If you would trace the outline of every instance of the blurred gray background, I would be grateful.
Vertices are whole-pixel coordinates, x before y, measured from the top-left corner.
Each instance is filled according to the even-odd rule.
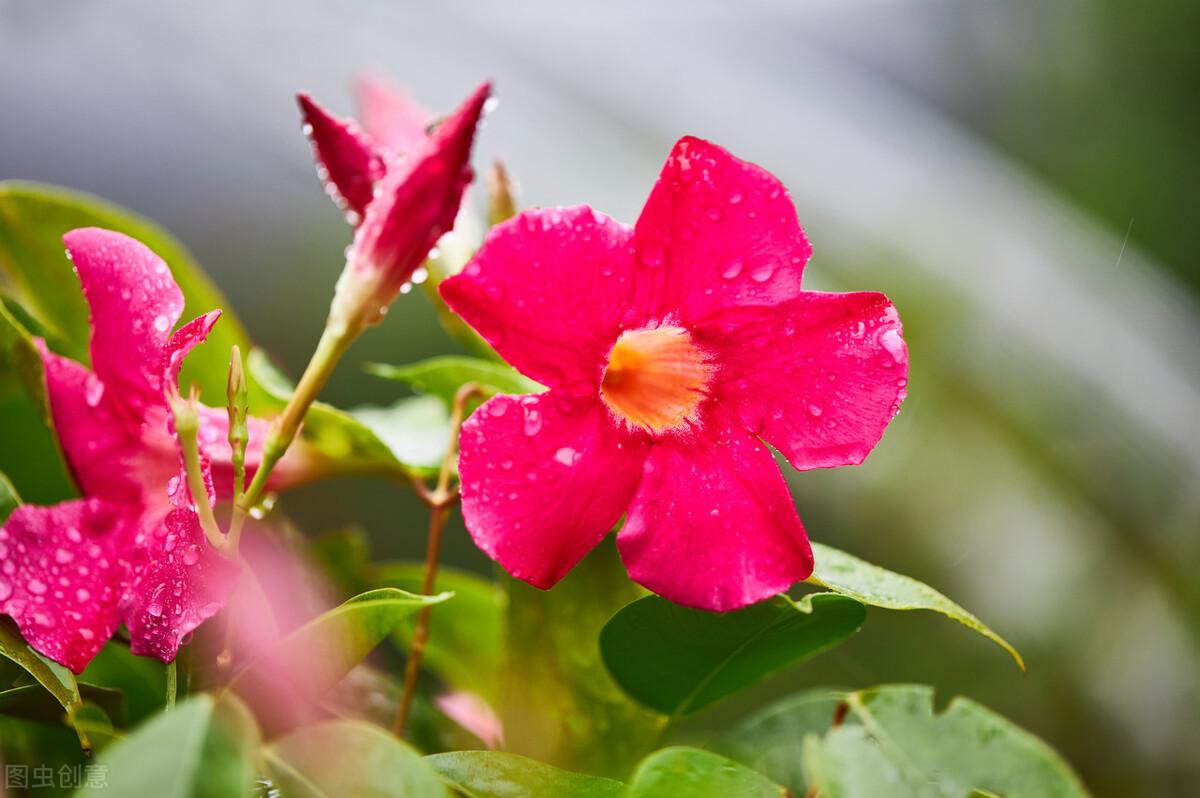
[[[940,619],[876,614],[853,643],[708,715],[683,732],[699,738],[790,687],[913,680],[936,684],[943,698],[964,691],[1045,736],[1069,757],[1098,796],[1200,794],[1200,317],[1197,313],[1200,107],[1200,7],[1195,2],[891,0],[610,3],[207,2],[203,3],[0,1],[0,177],[38,180],[91,191],[158,220],[186,243],[217,281],[257,341],[296,375],[317,337],[350,232],[316,181],[292,95],[303,88],[342,114],[351,112],[351,80],[364,68],[387,74],[435,112],[448,111],[480,78],[494,77],[501,102],[481,134],[476,164],[503,155],[528,205],[587,203],[632,223],[673,140],[686,133],[708,137],[774,171],[790,188],[816,251],[808,273],[815,288],[884,290],[900,308],[914,363],[909,399],[879,448],[862,468],[788,475],[810,536],[924,579],[976,611],[1025,652],[1030,672],[1021,675],[999,651]],[[364,480],[314,488],[286,500],[285,508],[311,533],[361,518],[384,556],[420,556],[424,523],[416,502],[390,485]],[[405,362],[456,348],[436,327],[426,299],[414,294],[356,346],[326,395],[339,406],[392,400],[400,389],[361,374],[363,361]],[[490,566],[455,526],[448,559],[481,570]]]

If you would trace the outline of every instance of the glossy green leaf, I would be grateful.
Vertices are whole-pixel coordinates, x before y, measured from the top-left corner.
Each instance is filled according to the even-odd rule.
[[[28,645],[22,637],[15,623],[6,617],[0,617],[0,654],[19,665],[51,693],[63,709],[70,709],[79,705],[81,701],[79,687],[74,676],[69,669],[41,655]]]
[[[103,783],[80,791],[78,795],[93,795],[108,798],[145,798],[149,796],[177,798],[232,798],[255,795],[255,756],[260,739],[253,718],[245,707],[230,695],[219,700],[208,694],[198,694],[179,704],[172,711],[159,714],[122,740],[106,748],[96,760],[106,776]]]
[[[805,660],[840,643],[856,632],[865,619],[865,607],[856,600],[830,593],[808,595],[799,603],[782,596],[734,612],[721,614],[684,608],[652,595],[622,608],[605,626],[600,635],[600,647],[605,665],[618,684],[639,703],[673,717],[690,714],[752,685],[772,673]]]
[[[62,235],[72,229],[95,226],[125,233],[147,245],[168,264],[186,299],[183,322],[219,307],[224,313],[210,334],[206,344],[192,352],[184,366],[182,384],[197,383],[211,404],[223,401],[230,349],[233,344],[249,349],[248,337],[226,300],[179,242],[153,223],[126,210],[86,194],[46,185],[9,181],[0,183],[0,283],[39,323],[53,350],[84,363],[89,363],[88,346],[89,339],[88,310],[70,262],[65,256]]]
[[[990,639],[1008,652],[1022,669],[1026,666],[1017,650],[972,614],[936,590],[913,578],[892,572],[864,561],[834,548],[813,542],[815,569],[808,581],[839,594],[848,596],[868,605],[895,610],[929,610],[946,616]]]
[[[698,749],[685,747],[671,747],[656,752],[645,759],[638,767],[630,783],[626,794],[627,798],[747,798],[785,798],[787,791],[759,773],[716,754]],[[882,798],[887,793],[882,793],[875,798]]]
[[[0,471],[0,524],[3,524],[11,513],[21,504],[20,496],[15,488],[4,473]]]
[[[404,400],[404,404],[384,409],[374,408],[348,412],[321,402],[314,402],[306,414],[299,434],[312,456],[325,461],[317,466],[318,470],[342,473],[365,473],[415,475],[430,475],[439,464],[449,439],[448,418],[444,408],[437,401]],[[294,386],[269,360],[264,352],[255,348],[248,353],[247,366],[250,381],[266,404],[280,410],[294,391]],[[366,419],[355,417],[361,411]]]
[[[568,770],[621,778],[657,743],[667,719],[638,705],[616,685],[601,661],[598,638],[601,629],[616,610],[645,593],[628,578],[610,535],[550,591],[543,591],[504,575],[501,582],[507,595],[504,663],[501,677],[498,706],[505,735],[505,749]]]
[[[464,356],[441,356],[402,366],[379,364],[368,364],[367,371],[379,377],[404,383],[418,393],[436,396],[449,406],[460,386],[471,382],[478,383],[486,394],[525,394],[542,392],[544,387],[520,374],[505,363]]]
[[[306,720],[313,704],[394,631],[403,620],[423,607],[439,603],[451,597],[449,593],[426,597],[384,587],[356,596],[314,619],[285,637],[266,654],[254,661],[234,678],[230,686],[254,707],[267,732],[272,734]]]
[[[379,727],[353,721],[334,721],[304,727],[263,748],[264,759],[273,781],[290,798],[351,798],[355,796],[378,798],[450,798],[450,793],[437,774],[417,751]]]
[[[844,700],[845,692],[826,689],[816,689],[789,696],[762,709],[729,730],[712,746],[715,751],[762,773],[789,789],[797,796],[804,796],[808,789],[802,765],[803,741],[810,734],[824,735],[832,726],[838,705]]]
[[[804,764],[810,783],[818,787],[823,798],[961,798],[974,794],[991,794],[1014,798],[1086,798],[1087,792],[1069,766],[1044,742],[984,707],[966,698],[955,698],[944,711],[934,713],[932,688],[908,685],[880,687],[847,695],[850,711],[845,723],[822,738],[811,736],[805,741]]]
[[[504,604],[504,595],[497,583],[463,571],[442,566],[438,572],[436,590],[454,592],[454,599],[436,610],[431,617],[432,632],[424,652],[423,665],[453,688],[475,692],[490,702],[497,696],[497,681],[501,666]],[[372,566],[368,571],[371,584],[418,592],[422,588],[424,565],[420,563],[392,562]],[[397,627],[395,634],[402,649],[407,650],[416,623],[410,617]]]
[[[437,398],[421,396],[402,399],[386,407],[362,406],[347,411],[350,416],[372,432],[387,448],[391,455],[409,471],[423,475],[436,473],[445,457],[451,435],[448,409]]]
[[[105,715],[120,722],[125,718],[125,698],[119,691],[79,682],[78,687],[81,697],[81,704],[66,708],[40,684],[25,685],[0,691],[0,715],[48,723],[61,723],[70,711],[75,711],[90,702],[104,711]]]
[[[6,392],[10,383],[30,398],[37,408],[44,422],[49,424],[49,413],[46,398],[42,363],[30,330],[14,315],[13,308],[5,303],[0,294],[0,376],[6,381],[0,384]]]
[[[621,798],[626,786],[615,780],[565,771],[535,760],[514,754],[489,751],[456,751],[427,757],[426,761],[453,787],[468,798],[527,798],[531,796],[553,796],[557,798]]]

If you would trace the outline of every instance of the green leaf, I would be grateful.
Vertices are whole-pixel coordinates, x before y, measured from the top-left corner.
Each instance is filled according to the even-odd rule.
[[[372,363],[367,365],[367,371],[377,376],[406,384],[416,392],[437,397],[448,405],[452,404],[456,392],[462,385],[472,382],[479,384],[486,394],[527,394],[545,391],[543,386],[525,377],[504,363],[464,356],[441,356],[402,366]]]
[[[685,747],[671,747],[656,752],[645,759],[636,770],[626,794],[627,798],[735,798],[786,798],[786,790],[760,774],[716,754],[698,749]],[[875,798],[881,798],[888,793],[881,793]]]
[[[656,596],[646,597],[623,608],[607,623],[600,635],[600,648],[605,663],[616,682],[638,702],[670,716],[688,715],[754,684],[777,670],[804,661],[842,642],[858,630],[865,618],[865,608],[856,600],[830,593],[819,593],[795,603],[783,595],[732,613],[718,614],[681,607]]]
[[[88,347],[89,337],[88,310],[70,262],[65,256],[62,235],[72,229],[95,226],[128,234],[146,245],[167,262],[185,297],[184,322],[218,307],[224,311],[221,319],[208,336],[208,343],[192,352],[184,366],[182,384],[197,383],[211,403],[223,402],[230,350],[233,343],[249,350],[248,336],[225,299],[181,244],[158,226],[119,207],[83,193],[33,183],[0,181],[0,284],[35,318],[53,350],[86,364],[89,360]]]
[[[636,704],[616,685],[601,661],[598,638],[601,629],[617,609],[645,593],[629,579],[617,552],[610,535],[550,591],[543,591],[504,575],[501,580],[507,596],[504,664],[501,677],[498,706],[505,737],[505,749],[569,770],[622,778],[659,740],[666,719]]]
[[[4,523],[12,512],[21,504],[21,500],[15,488],[4,473],[0,471],[0,524]]]
[[[254,758],[259,742],[258,731],[248,710],[230,695],[219,699],[207,694],[198,694],[181,703],[172,711],[158,714],[127,737],[105,749],[96,761],[106,775],[103,785],[82,789],[77,795],[94,795],[109,798],[145,798],[149,796],[169,796],[173,798],[230,798],[254,795],[256,779]]]
[[[932,687],[903,685],[880,687],[847,695],[850,711],[845,724],[821,738],[812,735],[805,741],[804,764],[810,783],[819,787],[822,798],[961,798],[975,792],[1017,798],[1087,798],[1086,790],[1067,764],[1044,742],[982,706],[965,698],[955,698],[942,713],[934,713]]]
[[[622,798],[625,789],[624,785],[615,780],[565,771],[535,760],[514,754],[488,751],[459,751],[428,756],[425,760],[452,786],[467,798],[529,798],[533,796],[552,796],[556,798]]]
[[[305,727],[265,747],[263,751],[267,767],[275,783],[290,798],[349,798],[353,796],[371,796],[379,798],[450,798],[450,793],[439,777],[416,750],[376,726],[350,721],[335,721]]]
[[[50,424],[49,410],[46,397],[42,362],[31,333],[6,304],[0,294],[0,375],[12,374],[20,388],[33,401],[46,425]]]
[[[433,631],[424,652],[423,665],[453,688],[475,692],[490,702],[497,697],[497,680],[501,668],[504,603],[504,596],[497,583],[463,571],[442,566],[437,574],[436,591],[453,591],[455,599],[433,613],[431,621]],[[369,570],[371,585],[394,587],[415,592],[422,590],[424,563],[391,562],[372,566]],[[407,651],[415,626],[413,619],[406,619],[394,633],[402,648]]]
[[[764,708],[725,733],[713,747],[715,751],[767,775],[799,796],[806,795],[808,788],[802,765],[803,741],[808,734],[824,735],[832,726],[836,709],[845,697],[845,692],[826,689],[816,689],[789,696]]]
[[[350,416],[369,430],[386,446],[391,455],[409,471],[423,475],[432,475],[438,471],[445,457],[451,436],[449,415],[443,403],[432,397],[410,397],[398,401],[387,407],[362,406],[348,410]]]
[[[912,578],[886,570],[831,547],[812,542],[816,568],[807,581],[872,606],[896,610],[930,610],[944,615],[975,631],[999,645],[1011,655],[1021,669],[1025,668],[1023,660],[1017,650],[972,614],[936,590]]]
[[[84,703],[67,709],[41,685],[25,685],[0,692],[0,713],[7,716],[47,723],[60,723],[68,713],[88,705]],[[78,688],[83,699],[102,709],[107,717],[116,717],[120,722],[125,716],[125,698],[119,691],[80,682]]]
[[[449,593],[425,597],[385,587],[356,596],[314,619],[285,637],[266,654],[253,662],[236,676],[230,686],[254,707],[268,734],[289,728],[305,720],[311,704],[338,682],[396,629],[403,620],[423,607],[450,599]]]
[[[68,710],[78,706],[81,701],[79,687],[74,676],[70,670],[43,656],[26,643],[14,622],[4,616],[0,621],[0,654],[19,665],[49,691],[62,707]]]
[[[321,459],[318,470],[342,473],[372,473],[428,476],[436,471],[449,440],[448,417],[438,401],[410,400],[391,408],[347,412],[321,402],[314,402],[306,414],[299,436],[312,456]],[[276,409],[282,409],[295,388],[260,349],[252,349],[247,356],[247,369],[251,386]],[[356,413],[362,413],[366,419],[357,418]]]

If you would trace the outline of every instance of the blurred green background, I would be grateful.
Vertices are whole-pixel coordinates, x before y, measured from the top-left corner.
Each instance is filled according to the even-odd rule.
[[[351,112],[350,81],[363,68],[388,74],[433,110],[444,111],[483,76],[495,78],[501,102],[481,135],[477,164],[502,155],[521,185],[524,205],[589,203],[629,222],[635,217],[672,142],[685,132],[708,137],[772,170],[788,184],[817,252],[808,274],[814,288],[884,290],[899,306],[913,357],[909,399],[878,449],[861,468],[788,475],[810,536],[934,584],[976,612],[1024,651],[1030,671],[1021,675],[997,648],[936,617],[875,613],[852,643],[695,720],[680,733],[699,739],[790,688],[820,683],[856,686],[907,680],[933,683],[944,698],[965,692],[1043,736],[1063,751],[1098,797],[1200,795],[1200,324],[1199,285],[1200,4],[1178,0],[1136,5],[1115,0],[709,2],[570,4],[261,2],[217,0],[197,9],[131,0],[81,5],[0,0],[0,177],[39,180],[91,191],[156,219],[184,241],[213,275],[257,340],[295,376],[316,340],[350,232],[317,185],[291,95],[304,88],[340,112]],[[311,533],[360,519],[381,556],[421,556],[425,521],[416,500],[389,484],[364,479],[316,487],[285,498],[283,508]],[[401,363],[455,349],[416,293],[356,345],[325,397],[339,406],[390,402],[399,389],[361,373],[365,361]],[[34,424],[1,430],[6,463],[46,443]],[[447,560],[484,571],[490,567],[456,522],[447,542]],[[29,500],[57,499],[53,474],[13,474]]]

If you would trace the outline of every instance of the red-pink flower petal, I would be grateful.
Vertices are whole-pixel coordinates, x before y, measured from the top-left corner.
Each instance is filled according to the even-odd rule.
[[[496,396],[483,405],[463,424],[459,467],[463,485],[462,506],[465,523],[477,545],[515,577],[543,589],[551,587],[606,535],[625,510],[636,486],[648,447],[647,439],[622,432],[595,398],[579,398],[557,391],[531,396]]]
[[[138,448],[138,423],[97,375],[76,362],[50,352],[42,339],[37,339],[36,343],[42,359],[51,414],[58,439],[77,485],[84,494],[122,501],[135,501],[141,490],[130,460]]]
[[[642,479],[616,543],[632,579],[674,603],[711,611],[731,611],[775,595],[810,575],[813,565],[811,549],[779,469],[767,448],[717,409],[711,407],[700,425],[688,433],[658,439],[646,463]]]
[[[512,365],[535,380],[553,387],[580,384],[595,388],[599,384],[608,353],[619,334],[632,297],[636,264],[632,256],[632,229],[583,205],[569,208],[529,210],[493,228],[475,258],[462,272],[444,281],[439,288],[444,299]]]
[[[160,403],[162,351],[184,307],[184,298],[164,261],[140,242],[121,234],[96,228],[84,228],[68,232],[63,239],[78,274],[91,311],[92,335],[90,349],[93,369],[109,391],[120,394],[123,406]]]
[[[372,199],[374,187],[387,171],[386,164],[374,144],[353,120],[338,118],[329,113],[306,94],[301,92],[297,97],[318,168],[318,172],[328,191],[340,205],[361,217]]]
[[[112,635],[118,624],[119,585],[127,564],[121,561],[138,511],[94,499],[79,499],[48,507],[26,505],[16,508],[0,531],[0,613],[15,619],[25,640],[39,652],[79,673]]]
[[[638,276],[638,306],[655,318],[677,311],[684,323],[697,321],[713,310],[731,305],[773,305],[794,298],[800,291],[802,270],[812,252],[787,191],[776,177],[756,165],[738,159],[719,146],[688,136],[676,143],[635,226],[636,253],[643,267]]]
[[[907,382],[908,357],[898,314],[884,295],[876,293],[833,293],[803,292],[796,300],[770,308],[733,308],[714,314],[693,330],[698,341],[715,353],[720,364],[712,391],[720,403],[750,429],[780,450],[794,467],[801,470],[861,463],[878,441],[904,398]]]
[[[356,82],[355,88],[360,117],[367,132],[374,141],[393,154],[403,154],[417,145],[425,136],[429,126],[433,120],[433,115],[404,92],[383,78],[375,75],[363,75]]]
[[[399,163],[390,167],[356,232],[343,273],[337,284],[331,316],[347,324],[374,323],[425,259],[439,238],[453,227],[465,188],[471,182],[470,154],[478,123],[491,88],[485,82],[448,118]]]
[[[180,370],[187,355],[194,347],[204,342],[208,334],[221,315],[221,310],[213,310],[187,323],[174,332],[162,350],[161,359],[162,382],[164,391],[172,392],[177,390]]]
[[[224,606],[238,578],[239,570],[235,564],[214,551],[205,538],[193,509],[176,507],[157,523],[144,525],[134,540],[137,555],[120,604],[121,616],[130,633],[133,654],[155,657],[165,662],[172,661],[183,638]],[[178,488],[179,494],[186,495],[186,486]]]

